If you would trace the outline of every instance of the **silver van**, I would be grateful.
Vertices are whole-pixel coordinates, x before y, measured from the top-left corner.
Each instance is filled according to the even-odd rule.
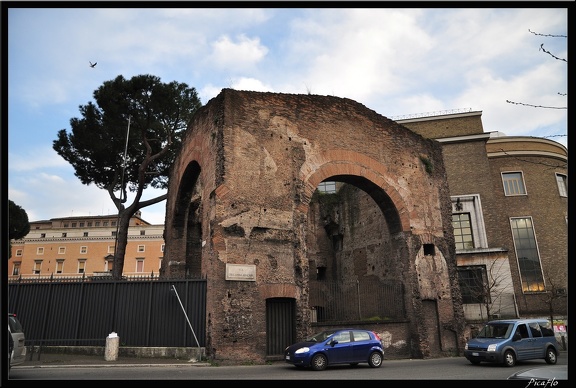
[[[9,367],[20,365],[24,363],[26,357],[25,336],[22,326],[16,315],[12,313],[8,313],[8,324],[9,332],[13,340],[13,348],[11,354],[9,354]]]
[[[544,359],[547,364],[556,364],[559,350],[553,327],[546,319],[511,319],[509,320],[497,320],[488,322],[480,331],[476,337],[467,341],[464,353],[465,357],[473,364],[479,364],[483,362],[498,363],[510,367],[515,365],[517,361],[540,359]]]

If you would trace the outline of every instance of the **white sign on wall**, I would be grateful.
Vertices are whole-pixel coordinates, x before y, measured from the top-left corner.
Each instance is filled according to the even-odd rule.
[[[226,271],[225,280],[246,281],[256,281],[256,266],[254,265],[230,264],[226,264]]]

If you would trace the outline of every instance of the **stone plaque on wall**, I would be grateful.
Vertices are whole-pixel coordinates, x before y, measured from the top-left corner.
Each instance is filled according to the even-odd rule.
[[[246,281],[256,281],[256,265],[228,264],[226,264],[226,273],[225,280]]]

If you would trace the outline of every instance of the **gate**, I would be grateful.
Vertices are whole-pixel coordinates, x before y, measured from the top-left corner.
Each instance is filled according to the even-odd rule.
[[[266,348],[266,352],[267,356],[272,356],[283,355],[284,349],[289,345],[295,342],[295,310],[295,300],[291,298],[271,298],[266,300],[266,337],[267,341]]]

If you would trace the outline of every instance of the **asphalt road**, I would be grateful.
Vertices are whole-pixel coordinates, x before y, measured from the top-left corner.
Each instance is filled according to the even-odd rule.
[[[366,363],[353,367],[347,365],[331,367],[324,371],[300,370],[281,361],[265,365],[229,366],[214,366],[207,364],[154,365],[148,364],[85,365],[52,367],[46,366],[15,367],[11,370],[7,386],[29,380],[58,380],[62,381],[87,380],[147,380],[151,382],[165,380],[308,380],[395,380],[399,381],[414,380],[505,380],[512,374],[518,371],[548,365],[542,360],[536,360],[519,363],[513,367],[489,364],[472,365],[463,357],[446,358],[422,360],[385,360],[381,368],[370,368]],[[568,361],[567,352],[563,352],[557,364],[567,366]],[[556,381],[550,388],[567,386],[568,381]],[[74,386],[79,386],[77,381]]]

